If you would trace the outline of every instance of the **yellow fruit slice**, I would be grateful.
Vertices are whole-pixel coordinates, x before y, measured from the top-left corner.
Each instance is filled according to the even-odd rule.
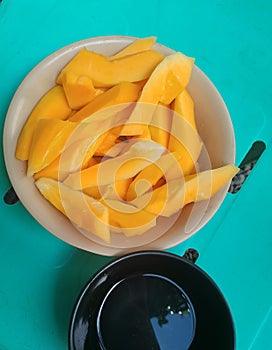
[[[110,241],[110,235],[108,217],[108,209],[100,202],[78,191],[73,190],[63,184],[52,179],[45,178],[41,178],[35,182],[35,183],[42,195],[55,207],[68,217],[68,219],[80,228],[85,230],[86,234],[91,233],[102,239],[109,244]]]
[[[173,180],[162,186],[155,189],[151,194],[147,193],[142,196],[135,199],[132,204],[155,215],[161,215],[169,217],[174,214],[184,206],[192,202],[196,202],[209,199],[231,180],[240,169],[231,164],[219,168],[205,171],[179,179]]]
[[[127,191],[132,179],[128,178],[120,181],[118,181],[112,184],[100,186],[94,186],[88,187],[83,189],[83,192],[96,199],[101,199],[103,196],[103,198],[119,200],[125,200]]]
[[[171,133],[168,146],[169,150],[179,152],[183,155],[183,160],[181,160],[181,166],[183,170],[185,176],[195,171],[195,165],[201,151],[202,147],[202,143],[200,139],[197,134],[197,128],[195,120],[194,111],[194,104],[193,100],[187,90],[185,89],[177,96],[172,105],[174,112],[174,118],[177,118],[172,123]],[[181,120],[177,120],[180,116]],[[191,139],[194,142],[190,142]]]
[[[85,168],[89,166],[88,163],[102,143],[107,134],[108,130],[113,130],[115,125],[121,124],[122,125],[129,115],[131,108],[128,104],[112,106],[111,108],[102,110],[97,112],[90,117],[79,123],[77,128],[71,135],[65,145],[65,149],[60,156],[45,168],[36,174],[34,178],[47,177],[63,180],[71,173]]]
[[[127,201],[132,201],[138,196],[140,196],[152,189],[153,185],[154,187],[162,177],[167,177],[167,173],[170,168],[176,170],[176,178],[181,176],[179,165],[178,161],[181,156],[179,154],[167,153],[160,157],[157,161],[144,168],[133,180],[130,185],[127,191],[126,198]]]
[[[84,189],[83,188],[83,193],[84,193],[89,196],[98,200],[102,198],[103,194],[107,189],[107,186],[91,186]]]
[[[61,181],[62,181],[71,173],[79,170],[80,169],[84,169],[93,165],[97,162],[90,162],[96,150],[103,141],[105,136],[103,135],[93,141],[89,139],[82,140],[71,144],[64,150],[62,154],[57,157],[54,161],[35,174],[33,178],[38,179],[42,177],[46,177]]]
[[[172,119],[171,134],[169,140],[168,148],[170,152],[174,152],[181,155],[180,161],[180,165],[184,175],[185,176],[196,172],[196,164],[200,154],[202,147],[202,142],[196,129],[181,115],[174,113]]]
[[[79,75],[88,76],[92,81],[95,87],[110,87],[124,81],[135,82],[143,80],[149,77],[158,64],[163,60],[164,56],[156,50],[149,50],[137,53],[117,59],[111,60],[107,57],[85,49],[82,49],[63,69],[57,79],[57,83],[61,85],[64,72],[71,71]]]
[[[156,216],[148,212],[139,209],[127,203],[121,201],[108,199],[106,200],[102,199],[100,202],[108,209],[109,217],[109,222],[111,226],[111,230],[124,233],[126,236],[130,236],[139,235],[144,233],[148,230],[156,225]]]
[[[50,178],[58,181],[62,181],[69,175],[69,171],[61,171],[60,166],[60,160],[61,156],[59,156],[51,163],[47,166],[42,169],[36,173],[34,175],[34,179],[37,180],[44,177],[46,178]]]
[[[101,186],[110,184],[133,177],[146,166],[160,158],[160,157],[164,151],[163,147],[150,140],[139,140],[139,141],[131,143],[129,149],[122,154],[114,158],[107,160],[84,170],[71,174],[65,179],[64,183],[74,189],[82,189],[93,186]]]
[[[152,140],[160,144],[167,149],[168,147],[172,121],[172,110],[167,106],[165,106],[160,103],[159,103],[153,115],[152,120],[149,126],[150,133],[151,137]]]
[[[209,199],[213,196],[237,174],[240,169],[234,165],[230,164],[222,167],[202,172],[185,177],[185,204]]]
[[[183,116],[194,129],[197,130],[195,119],[194,110],[194,102],[191,96],[187,90],[188,89],[184,89],[175,99],[173,102],[173,110],[179,115]]]
[[[126,56],[131,55],[144,51],[151,50],[156,41],[156,37],[146,37],[148,38],[143,38],[137,39],[126,47],[116,54],[108,58],[111,60],[119,58]]]
[[[162,62],[158,65],[152,73],[150,77],[144,87],[142,93],[140,97],[139,102],[144,102],[156,104],[159,102],[161,102],[167,105],[171,103],[181,91],[183,91],[188,84],[191,76],[192,68],[194,63],[194,59],[183,54],[179,52],[170,55],[165,57]]]
[[[183,91],[188,84],[191,76],[192,68],[195,60],[178,52],[164,58],[162,62],[155,68],[145,85],[138,100],[141,104],[137,104],[130,118],[129,122],[132,123],[149,124],[151,121],[153,113],[146,113],[145,108],[145,103],[152,104],[155,111],[156,105],[160,102],[167,105],[171,103],[181,91]],[[122,135],[135,135],[135,128],[130,125],[125,125],[122,131]],[[141,134],[142,132],[140,125],[136,134]]]
[[[34,174],[34,179],[37,180],[42,177],[45,177],[54,179],[58,181],[64,181],[65,178],[70,174],[71,170],[71,168],[69,168],[70,164],[65,168],[62,163],[62,167],[60,167],[61,161],[61,154],[60,156],[47,166],[38,172]],[[93,156],[88,157],[88,152],[87,150],[86,156],[83,160],[81,167],[83,169],[87,168],[99,163],[101,158],[97,157],[93,157]],[[76,169],[77,171],[80,167],[80,163]],[[92,150],[89,152],[92,153]]]
[[[76,110],[81,108],[89,102],[94,99],[97,94],[97,92],[93,85],[92,81],[89,77],[85,76],[79,76],[72,71],[68,71],[64,73],[62,80],[62,84],[68,103],[71,108]]]
[[[139,95],[142,86],[128,82],[122,82],[103,93],[97,96],[89,103],[68,119],[71,121],[81,121],[90,116],[97,111],[107,107],[124,103],[127,103],[136,101]]]
[[[106,133],[102,143],[100,145],[95,152],[95,155],[98,156],[104,156],[109,152],[112,147],[116,145],[119,141],[118,140],[119,135],[122,128],[122,124],[121,126],[118,126],[112,129],[107,132]]]
[[[111,199],[120,201],[121,200],[126,200],[126,196],[128,188],[132,180],[133,179],[130,178],[122,180],[116,182],[112,184],[101,186],[94,186],[83,189],[83,192],[97,199],[101,199],[103,196],[103,199]]]
[[[35,173],[39,171],[48,165],[56,159],[64,149],[66,143],[68,139],[72,133],[78,125],[78,123],[76,123],[54,119],[42,119],[38,121],[36,128],[34,132],[30,149],[29,156],[27,171],[27,176],[31,176]]]
[[[68,117],[71,112],[71,108],[69,106],[62,87],[60,86],[55,86],[46,93],[40,100],[34,108],[27,120],[24,126],[18,139],[16,151],[15,155],[17,159],[23,160],[27,160],[29,156],[30,145],[31,145],[33,133],[36,127],[37,121],[41,119],[59,119],[64,120]]]
[[[113,185],[114,193],[117,195],[112,198],[115,198],[125,200],[126,200],[127,192],[130,185],[132,181],[132,178],[128,178],[120,181],[118,181]],[[110,196],[106,197],[109,198],[109,197]]]

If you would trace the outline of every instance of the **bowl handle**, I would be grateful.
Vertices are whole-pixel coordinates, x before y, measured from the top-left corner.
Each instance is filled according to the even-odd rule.
[[[197,250],[192,248],[190,248],[186,250],[183,256],[183,258],[194,264],[198,258],[199,256],[199,254]]]
[[[5,192],[4,199],[3,197],[5,203],[10,205],[14,204],[19,201],[19,199],[14,189],[13,188],[12,186],[6,193]]]

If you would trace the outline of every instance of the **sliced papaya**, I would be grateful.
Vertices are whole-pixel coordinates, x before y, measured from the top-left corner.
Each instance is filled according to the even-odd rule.
[[[187,90],[188,89],[184,89],[175,99],[173,102],[173,106],[172,107],[175,112],[179,115],[180,115],[187,120],[192,127],[196,130],[197,130],[195,118],[194,109],[194,102],[191,96]]]
[[[169,106],[165,106],[160,103],[159,103],[153,115],[152,120],[149,126],[150,133],[151,137],[152,140],[160,144],[168,150],[168,146],[171,129],[172,119],[172,112]]]
[[[126,200],[127,192],[130,185],[132,181],[132,178],[128,178],[120,181],[117,181],[114,185],[114,194],[116,194],[116,196],[115,198],[119,199]]]
[[[209,199],[231,180],[240,169],[231,164],[222,167],[197,173],[192,175],[186,176],[183,180],[182,178],[170,181],[164,185],[155,189],[151,194],[147,193],[142,196],[135,199],[132,204],[153,214],[166,216],[168,217],[174,214],[184,206],[192,202],[196,202]]]
[[[62,80],[62,85],[69,105],[72,109],[77,110],[79,109],[94,99],[97,94],[97,92],[93,85],[92,81],[89,77],[85,76],[80,76],[71,71],[68,71],[64,73]]]
[[[104,156],[109,152],[112,147],[116,145],[119,142],[118,138],[120,134],[121,128],[122,130],[122,125],[111,129],[108,131],[106,133],[102,143],[100,145],[95,152],[95,155],[98,156]]]
[[[106,186],[91,186],[84,189],[83,188],[83,193],[84,193],[89,196],[98,200],[102,198],[103,194],[107,189]]]
[[[135,82],[143,80],[149,77],[158,64],[163,60],[164,56],[156,50],[148,50],[112,60],[105,56],[82,48],[76,55],[62,70],[57,79],[57,83],[61,85],[64,72],[71,71],[79,75],[88,76],[92,81],[95,87],[110,87],[124,81]]]
[[[30,176],[39,171],[54,161],[61,153],[64,149],[66,143],[68,139],[72,133],[78,125],[77,123],[55,119],[42,119],[37,122],[37,125],[34,132],[30,149],[27,171],[27,175]]]
[[[123,124],[125,119],[127,118],[127,114],[130,113],[130,105],[128,108],[126,104],[114,106],[107,110],[99,111],[92,115],[90,119],[89,118],[79,123],[77,128],[71,135],[65,145],[65,149],[60,156],[45,168],[36,174],[34,178],[38,178],[42,176],[49,177],[56,179],[63,180],[69,173],[78,171],[87,167],[90,160],[93,156],[97,149],[102,143],[108,130],[112,130],[114,125]]]
[[[37,180],[41,178],[50,178],[58,181],[62,181],[69,175],[69,171],[61,171],[60,166],[60,160],[61,156],[58,156],[54,161],[47,166],[42,169],[36,173],[34,175],[34,179]]]
[[[107,185],[97,187],[97,194],[98,192],[101,199],[102,197],[106,200],[109,199],[121,201],[126,201],[126,197],[127,191],[131,182],[132,182],[132,178],[128,178],[123,180],[117,181],[115,183]],[[95,186],[89,188],[87,188],[83,190],[84,193],[88,193],[90,191],[94,191],[94,195],[95,193]]]
[[[105,199],[125,200],[126,196],[127,190],[132,180],[133,179],[124,179],[126,180],[117,181],[116,183],[108,185],[98,186],[94,186],[88,187],[84,189],[83,190],[84,193],[96,199],[101,199],[102,197]]]
[[[202,147],[202,142],[199,135],[194,127],[181,115],[174,113],[172,119],[171,134],[169,140],[168,148],[170,152],[180,153],[181,157],[180,160],[180,165],[185,176],[191,174],[196,171],[196,164],[200,154]]]
[[[110,59],[111,60],[119,58],[137,53],[144,51],[151,50],[156,41],[156,37],[146,37],[148,38],[143,38],[137,39],[116,54],[109,57]]]
[[[160,157],[157,161],[149,165],[140,171],[136,177],[132,181],[127,191],[126,198],[127,201],[132,201],[138,196],[142,195],[153,188],[158,182],[161,178],[166,177],[167,179],[167,173],[170,168],[172,169],[175,168],[176,170],[176,178],[182,175],[179,170],[179,166],[177,162],[181,156],[179,154],[167,153]]]
[[[92,166],[97,163],[93,157],[94,153],[99,146],[103,142],[104,136],[103,134],[94,140],[86,139],[73,143],[66,148],[54,161],[35,174],[33,178],[38,179],[42,177],[46,177],[61,181],[63,181],[70,173]]]
[[[188,91],[185,88],[175,99],[172,104],[172,107],[174,111],[174,118],[182,118],[178,123],[172,121],[172,129],[169,140],[168,148],[173,151],[175,150],[183,154],[183,160],[181,160],[181,166],[183,169],[184,175],[190,174],[196,171],[195,165],[200,153],[202,148],[202,144],[201,140],[197,135],[197,128],[195,120],[194,109],[194,104],[193,100]],[[191,136],[187,136],[193,133],[194,146],[190,147],[186,150],[187,144],[193,144],[188,141]],[[182,128],[182,124],[186,126]],[[195,130],[195,133],[192,131]]]
[[[16,158],[22,160],[28,160],[30,147],[32,140],[33,133],[36,127],[38,119],[59,119],[64,120],[68,117],[71,112],[71,108],[69,106],[62,87],[60,86],[55,86],[46,93],[38,102],[29,116],[22,130],[18,139],[17,146],[15,154]]]
[[[123,160],[123,156],[122,158],[111,159],[100,163],[83,170],[79,172],[72,173],[65,179],[64,183],[72,188],[77,189],[84,189],[91,186],[100,186],[110,184],[130,178],[134,176],[145,167],[150,164],[150,161],[145,159],[137,159]],[[114,171],[116,169],[116,165],[119,166],[118,170]]]
[[[179,52],[170,55],[165,57],[161,62],[154,70],[146,83],[144,87],[141,95],[138,102],[143,102],[156,104],[160,102],[167,105],[171,103],[181,91],[183,91],[188,84],[190,80],[192,69],[194,63],[194,59],[183,54]]]
[[[68,119],[71,121],[80,121],[90,116],[97,111],[107,107],[120,104],[125,103],[133,102],[137,100],[142,86],[128,82],[123,82],[116,85],[102,94],[97,96],[90,102],[71,117]]]
[[[192,68],[195,60],[178,52],[164,58],[161,62],[154,70],[145,85],[138,100],[141,104],[137,104],[130,118],[129,123],[143,123],[142,117],[145,116],[144,123],[149,124],[152,118],[153,113],[145,114],[145,103],[152,104],[155,111],[156,105],[160,102],[167,105],[171,103],[181,91],[183,91],[188,84],[191,76]],[[122,131],[122,135],[135,135],[135,127],[129,124],[124,126]],[[141,134],[142,132],[140,126],[136,134]]]
[[[103,88],[96,88],[95,91],[95,96],[97,96],[107,91],[109,89],[105,87]]]
[[[68,119],[74,115],[77,111],[78,110],[71,110],[71,112],[68,116],[67,119]]]
[[[62,183],[52,179],[45,178],[41,178],[35,182],[35,184],[41,193],[48,201],[65,215],[69,218],[68,219],[81,229],[84,229],[86,233],[92,233],[108,243],[110,242],[110,238],[108,210],[102,203],[78,191],[73,190]]]
[[[216,193],[234,177],[239,170],[239,168],[231,164],[222,167],[197,173],[189,176],[185,177],[185,200],[184,204],[210,199]]]
[[[102,199],[99,201],[108,209],[109,217],[109,222],[113,231],[116,230],[123,233],[127,236],[139,235],[145,233],[149,229],[156,225],[156,217],[157,216],[143,210],[140,210],[129,204],[121,201],[109,199],[106,200]]]
[[[74,189],[83,189],[92,186],[100,186],[110,184],[133,177],[146,166],[160,158],[164,150],[161,146],[150,140],[139,140],[139,141],[131,143],[131,146],[122,154],[114,158],[106,160],[105,161],[91,167],[75,173],[71,174],[65,179],[64,183]]]
[[[146,192],[141,196],[138,196],[130,203],[140,209],[157,216],[166,216],[165,211],[169,205],[171,193],[171,189],[170,186],[174,184],[176,190],[181,187],[182,181],[183,180],[179,179],[171,182],[170,183],[166,183],[158,187],[153,190]],[[182,207],[182,202],[180,201],[175,203],[175,207],[171,210],[171,215],[173,214]],[[178,182],[179,186],[176,185]]]

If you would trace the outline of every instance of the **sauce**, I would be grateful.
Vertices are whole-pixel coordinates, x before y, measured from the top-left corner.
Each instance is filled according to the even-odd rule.
[[[114,285],[107,295],[100,308],[97,320],[97,328],[100,345],[102,350],[188,350],[195,334],[195,316],[192,304],[181,288],[169,279],[158,275],[150,274],[140,274],[126,278]]]

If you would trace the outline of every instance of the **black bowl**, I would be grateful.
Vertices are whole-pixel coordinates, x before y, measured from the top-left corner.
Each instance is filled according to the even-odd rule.
[[[129,254],[118,258],[101,269],[87,284],[78,298],[72,315],[69,332],[69,350],[101,349],[110,350],[134,349],[153,350],[197,350],[230,350],[235,349],[235,333],[233,320],[228,306],[223,295],[212,279],[189,259],[193,255],[187,253],[182,257],[169,253],[157,251],[142,251]]]

